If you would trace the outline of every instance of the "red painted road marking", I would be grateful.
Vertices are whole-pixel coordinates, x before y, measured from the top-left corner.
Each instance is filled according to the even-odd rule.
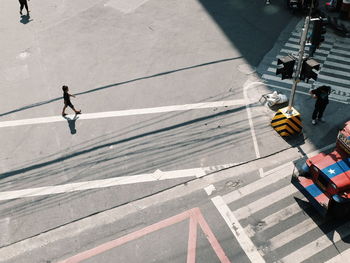
[[[187,259],[187,263],[195,263],[196,250],[197,232],[197,225],[198,223],[195,217],[191,216],[190,218],[189,229],[188,246]]]
[[[207,238],[221,262],[222,263],[230,263],[219,243],[215,237],[209,226],[205,220],[199,208],[193,208],[182,213],[156,223],[142,229],[129,234],[119,238],[100,245],[94,248],[87,250],[69,258],[60,262],[61,263],[77,263],[90,258],[126,243],[133,240],[140,238],[146,235],[156,231],[167,227],[183,221],[188,218],[190,219],[189,228],[188,250],[187,259],[187,263],[195,263],[197,232],[197,228],[198,224],[206,235]]]
[[[219,258],[221,263],[230,263],[230,261],[225,254],[225,253],[220,245],[220,244],[213,233],[210,228],[199,209],[192,209],[196,216],[196,218],[199,224],[202,229],[215,252],[218,257]]]

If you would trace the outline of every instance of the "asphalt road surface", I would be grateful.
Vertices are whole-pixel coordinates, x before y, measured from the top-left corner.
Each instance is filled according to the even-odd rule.
[[[3,0],[0,5],[1,54],[0,77],[2,100],[0,107],[0,133],[1,139],[0,170],[0,255],[4,262],[146,262],[271,262],[279,260],[287,262],[299,251],[299,259],[327,260],[338,256],[333,247],[325,246],[306,257],[300,245],[319,238],[328,245],[325,235],[335,232],[342,222],[328,223],[326,230],[322,228],[311,212],[305,215],[300,207],[293,207],[296,218],[282,226],[276,224],[278,216],[265,219],[269,214],[280,212],[295,201],[294,195],[301,199],[289,182],[290,167],[284,172],[267,172],[274,168],[333,143],[337,127],[347,118],[344,114],[348,108],[347,90],[348,42],[329,34],[326,44],[316,54],[324,64],[320,79],[324,84],[331,80],[334,90],[329,107],[330,121],[316,131],[305,123],[304,135],[289,141],[281,139],[269,126],[271,111],[258,102],[261,95],[274,89],[285,91],[290,83],[278,80],[274,75],[276,56],[296,50],[295,40],[300,32],[300,17],[292,16],[280,2],[265,6],[265,1],[129,0],[30,1],[31,17],[19,17],[17,1]],[[76,96],[71,102],[84,114],[60,116],[63,106],[61,86],[65,83]],[[312,108],[307,91],[320,83],[302,84],[296,103],[308,122]],[[305,228],[293,239],[281,230],[293,226],[301,218],[306,221]],[[259,185],[261,191],[251,195],[250,190],[240,200],[232,199],[240,188],[250,189]],[[335,237],[341,253],[348,248],[347,241]],[[267,185],[268,180],[279,176],[282,180]],[[285,243],[277,244],[281,234]],[[261,197],[266,206],[256,203]],[[287,191],[278,196],[281,187]],[[251,203],[252,210],[243,209]],[[276,191],[276,195],[263,198]]]

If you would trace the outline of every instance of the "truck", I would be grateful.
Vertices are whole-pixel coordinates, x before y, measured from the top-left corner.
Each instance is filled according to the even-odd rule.
[[[292,183],[308,200],[322,216],[346,217],[350,215],[350,120],[345,123],[343,128],[339,130],[337,137],[335,149],[330,154],[320,153],[305,160],[305,158],[300,165],[296,163],[296,168],[293,172],[292,179]]]

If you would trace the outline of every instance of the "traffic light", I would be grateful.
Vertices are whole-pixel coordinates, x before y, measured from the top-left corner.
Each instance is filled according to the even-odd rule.
[[[324,43],[325,38],[324,35],[326,32],[326,22],[321,16],[320,18],[314,21],[314,24],[311,39],[311,44],[316,46],[318,48],[323,41]]]
[[[316,70],[317,72],[320,68],[320,63],[313,59],[305,59],[303,62],[301,71],[300,76],[300,80],[305,80],[305,78],[307,82],[311,79],[317,80],[317,73],[313,71]]]
[[[285,57],[278,59],[277,63],[278,65],[283,64],[283,66],[282,67],[278,67],[276,71],[276,75],[282,74],[282,80],[284,79],[288,79],[292,78],[293,72],[294,71],[295,59],[291,56],[285,56]]]

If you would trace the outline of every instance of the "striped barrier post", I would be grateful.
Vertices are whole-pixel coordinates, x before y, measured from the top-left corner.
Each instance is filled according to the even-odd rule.
[[[280,136],[285,137],[298,134],[302,131],[302,124],[301,120],[300,113],[292,107],[292,109],[291,113],[289,107],[284,107],[286,108],[279,109],[273,118],[271,122],[272,127],[278,132]]]

